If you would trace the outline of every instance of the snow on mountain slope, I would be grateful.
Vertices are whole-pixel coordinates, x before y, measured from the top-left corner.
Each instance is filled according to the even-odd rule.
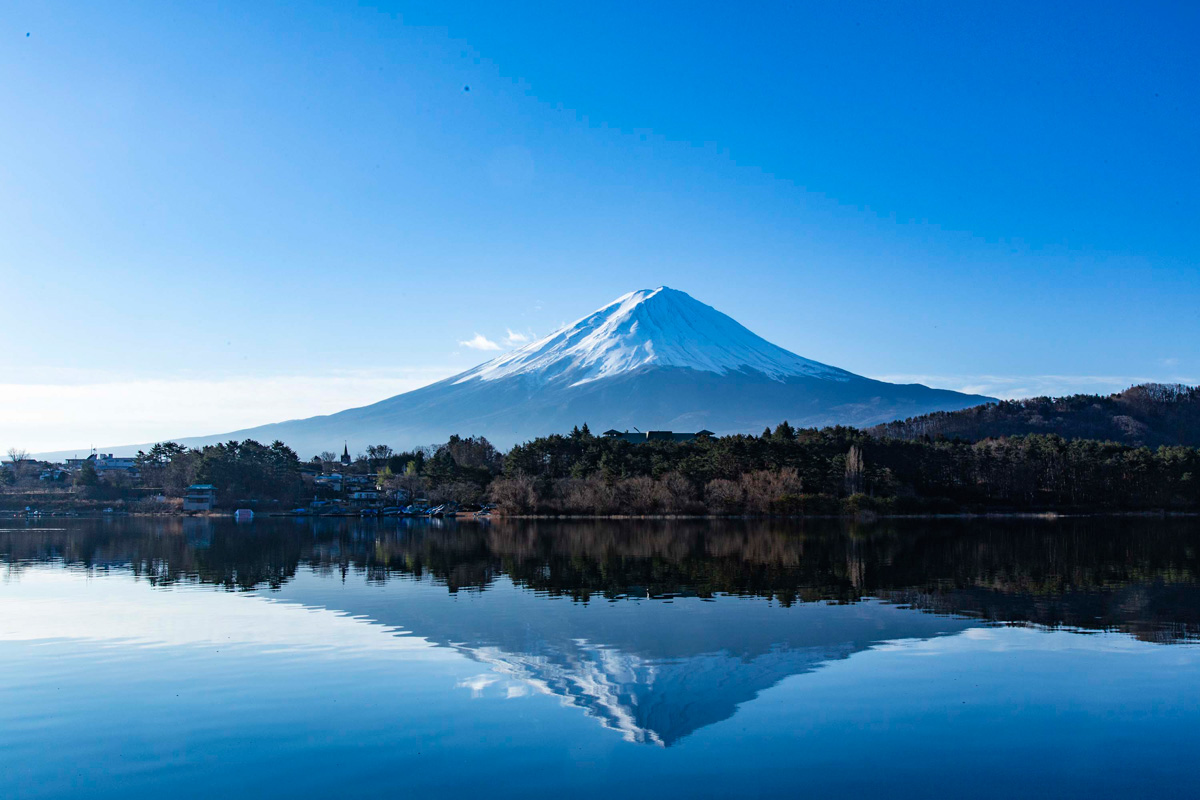
[[[671,746],[699,730],[731,718],[741,706],[790,676],[810,675],[885,642],[949,637],[977,624],[971,620],[930,614],[872,600],[848,605],[798,603],[785,608],[758,598],[726,598],[716,604],[699,598],[677,597],[670,602],[627,600],[605,604],[602,614],[588,604],[568,602],[515,586],[510,579],[498,576],[489,586],[486,603],[466,600],[432,579],[404,583],[402,603],[393,594],[352,587],[331,588],[312,581],[289,582],[279,589],[280,599],[335,609],[458,651],[488,670],[477,685],[498,694],[532,691],[556,696],[631,742]]]
[[[684,368],[721,374],[750,368],[774,379],[799,376],[845,381],[854,377],[851,373],[804,358],[766,341],[726,315],[680,291],[663,286],[656,289],[630,292],[587,316],[539,340],[497,358],[451,380],[459,384],[478,379],[491,381],[519,374],[532,376],[543,382],[575,386],[648,366]]]
[[[803,428],[839,424],[863,427],[933,412],[956,410],[989,402],[990,398],[912,384],[901,385],[879,382],[796,355],[759,337],[729,317],[677,290],[662,288],[632,292],[544,338],[448,379],[368,405],[329,415],[264,425],[222,434],[178,439],[192,447],[231,439],[282,440],[306,458],[324,450],[339,450],[345,441],[354,452],[381,442],[399,449],[445,441],[451,434],[483,435],[502,449],[538,436],[567,432],[585,422],[595,429],[696,431],[705,428],[718,434],[755,433],[786,420]],[[104,452],[133,453],[146,445],[106,446]]]

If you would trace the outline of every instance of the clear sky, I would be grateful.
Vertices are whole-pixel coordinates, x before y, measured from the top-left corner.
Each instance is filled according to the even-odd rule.
[[[1200,380],[1200,5],[1188,3],[378,3],[77,3],[8,1],[0,7],[0,442],[40,450],[210,433],[365,404],[470,367],[522,337],[545,333],[630,290],[668,284],[713,305],[786,349],[866,375],[1006,395],[1118,389],[1139,380]]]

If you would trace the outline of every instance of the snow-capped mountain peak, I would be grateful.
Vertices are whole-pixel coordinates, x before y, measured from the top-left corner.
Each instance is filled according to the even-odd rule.
[[[756,371],[778,381],[791,377],[814,377],[841,382],[855,377],[851,373],[798,356],[757,336],[730,317],[680,291],[664,286],[631,292],[547,336],[468,371],[455,380],[455,384],[476,380],[490,381],[522,374],[542,381],[574,386],[651,366],[685,368],[721,374],[737,371]]]
[[[458,375],[409,392],[335,414],[266,425],[223,434],[180,440],[193,445],[247,438],[270,442],[278,438],[307,456],[349,442],[351,449],[381,443],[404,448],[444,440],[454,434],[484,436],[503,449],[546,434],[564,433],[585,422],[598,428],[674,431],[710,430],[720,435],[761,431],[785,420],[797,426],[854,425],[862,427],[932,412],[955,410],[988,402],[990,398],[915,385],[896,385],[873,380],[796,355],[761,338],[731,318],[679,291],[663,287],[631,292],[554,333]],[[143,444],[112,449],[130,455]]]

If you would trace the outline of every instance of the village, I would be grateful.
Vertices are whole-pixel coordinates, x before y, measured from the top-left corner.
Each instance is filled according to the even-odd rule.
[[[60,462],[40,460],[13,448],[0,463],[0,515],[29,517],[138,514],[161,515],[236,515],[247,520],[256,513],[277,516],[427,516],[489,516],[495,509],[491,488],[503,471],[505,457],[483,437],[454,436],[445,443],[399,452],[386,445],[373,445],[354,457],[345,442],[340,453],[325,451],[304,462],[281,441],[266,445],[247,439],[190,449],[173,442],[159,443],[133,457],[101,452],[67,458]],[[712,431],[608,430],[596,438],[585,425],[560,440],[602,441],[620,447],[675,445],[714,437]]]
[[[0,516],[35,517],[144,514],[165,515],[227,515],[231,510],[238,518],[249,519],[256,513],[277,516],[415,516],[438,517],[459,515],[487,516],[493,507],[483,502],[462,502],[433,493],[437,503],[424,496],[424,480],[395,481],[387,463],[396,459],[389,447],[377,446],[355,458],[344,444],[340,457],[330,451],[295,464],[294,474],[263,492],[241,492],[247,496],[230,497],[214,483],[198,481],[180,484],[170,470],[171,459],[153,453],[130,457],[98,452],[57,462],[36,459],[23,452],[12,450],[0,463]],[[413,462],[424,463],[424,449],[398,466],[412,470]],[[294,491],[279,492],[280,487],[290,485]],[[186,455],[181,447],[174,456]]]

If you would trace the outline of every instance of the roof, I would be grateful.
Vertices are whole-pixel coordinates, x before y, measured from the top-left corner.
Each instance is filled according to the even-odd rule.
[[[215,490],[215,486],[211,484],[194,484],[187,487],[189,491],[194,490],[198,490],[202,491],[207,490]]]
[[[687,432],[678,432],[667,430],[655,430],[631,432],[627,431],[623,432],[612,429],[604,432],[604,436],[612,438],[619,438],[631,442],[664,441],[686,442],[698,437],[703,437],[716,435],[712,431],[704,430],[695,433]]]

